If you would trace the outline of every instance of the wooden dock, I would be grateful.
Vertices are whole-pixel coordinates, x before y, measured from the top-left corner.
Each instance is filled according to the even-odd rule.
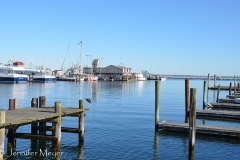
[[[59,116],[59,114],[57,113],[55,113],[55,111],[54,107],[48,108],[34,108],[28,107],[30,108],[20,108],[16,110],[6,110],[5,116],[6,118],[5,123],[1,123],[0,126],[0,128],[4,128],[2,127],[9,128],[16,127],[24,125],[33,123],[34,122],[49,121]],[[78,116],[82,111],[83,113],[84,109],[70,108],[62,108],[62,112],[61,115],[62,117],[67,116]]]
[[[220,90],[229,90],[230,88],[229,86],[220,86]],[[209,90],[218,90],[218,86],[214,86],[212,87],[208,87]],[[231,90],[234,90],[234,86],[233,88],[231,88]]]
[[[218,103],[235,103],[235,99],[223,98],[219,98],[218,101]],[[210,105],[212,103],[211,101]]]
[[[239,110],[240,108],[240,104],[236,103],[219,103],[211,102],[208,104],[210,104],[212,109],[225,109],[229,110],[230,109],[234,110],[235,109]]]
[[[8,129],[6,137],[8,138],[8,150],[16,147],[16,142],[15,138],[19,138],[35,140],[46,141],[52,141],[52,146],[49,150],[52,152],[59,152],[60,150],[61,132],[78,133],[78,138],[79,144],[82,144],[84,140],[84,118],[85,116],[84,111],[89,109],[84,108],[84,100],[79,100],[78,108],[62,107],[61,102],[55,102],[54,106],[46,106],[46,96],[41,96],[38,98],[32,98],[31,107],[17,109],[16,104],[16,99],[9,99],[9,110],[0,110],[0,160],[4,158],[4,145],[5,129]],[[66,116],[73,116],[78,118],[78,128],[63,127],[61,126],[62,118]],[[19,126],[31,124],[30,133],[16,133]],[[47,127],[46,122],[49,122],[53,125],[48,126]],[[52,131],[49,136],[46,131]]]
[[[212,118],[216,119],[214,118],[225,119],[230,119],[240,121],[240,112],[230,111],[221,111],[215,110],[217,111],[213,110],[196,110],[196,114],[197,118],[201,117],[202,118]]]
[[[240,138],[240,128],[233,128],[217,126],[213,126],[197,124],[196,127],[196,132],[197,134],[212,135],[225,136],[237,138]],[[187,123],[168,122],[161,122],[163,123],[159,123],[159,129],[168,130],[166,131],[187,132],[188,134],[189,130],[189,124]]]

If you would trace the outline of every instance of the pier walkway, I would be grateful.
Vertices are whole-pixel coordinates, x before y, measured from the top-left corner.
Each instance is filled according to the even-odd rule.
[[[60,142],[62,138],[61,132],[78,133],[78,140],[81,145],[84,141],[84,118],[85,116],[84,111],[90,109],[84,108],[84,100],[79,100],[78,108],[62,107],[61,102],[57,101],[55,102],[54,106],[46,106],[46,96],[41,96],[38,98],[32,98],[31,107],[21,108],[17,108],[16,103],[16,99],[9,99],[9,110],[0,110],[0,160],[4,158],[4,141],[6,135],[7,139],[7,150],[11,150],[11,149],[16,147],[16,142],[15,138],[29,139],[33,140],[46,141],[52,141],[52,145],[49,150],[53,152],[59,152],[61,143]],[[78,128],[63,127],[61,126],[62,118],[66,116],[72,116],[77,117],[78,121]],[[18,128],[23,125],[27,125],[31,123],[30,133],[17,133]],[[47,135],[47,131],[52,131],[49,133]],[[47,127],[47,122],[51,123],[49,123]]]

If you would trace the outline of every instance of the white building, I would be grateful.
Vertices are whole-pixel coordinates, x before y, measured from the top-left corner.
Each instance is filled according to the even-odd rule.
[[[83,73],[85,74],[89,74],[93,73],[95,75],[113,75],[111,76],[119,75],[123,76],[124,75],[130,75],[132,74],[132,70],[133,69],[122,66],[118,65],[110,65],[106,67],[102,68],[101,69],[101,64],[99,59],[94,59],[92,62],[92,68],[90,67],[84,67],[83,69]]]
[[[123,66],[115,65],[111,65],[104,68],[101,68],[100,73],[104,75],[130,75],[132,74],[132,70],[133,69],[129,68]]]

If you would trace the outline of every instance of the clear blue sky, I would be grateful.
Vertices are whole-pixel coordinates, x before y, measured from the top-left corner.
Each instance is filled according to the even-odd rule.
[[[103,66],[112,65],[122,65],[132,68],[134,72],[145,70],[156,73],[173,74],[207,75],[207,73],[221,75],[239,75],[239,70],[240,58],[240,0],[124,0],[40,0],[36,1],[28,0],[0,0],[0,62],[5,63],[13,56],[16,60],[25,62],[27,65],[32,61],[35,66],[41,65],[47,62],[50,68],[57,69],[61,69],[61,67],[69,45],[70,45],[70,54],[65,61],[65,68],[74,63],[78,63],[80,52],[78,42],[82,40],[82,61],[83,65],[90,64],[90,55],[92,51],[95,58],[102,60]]]

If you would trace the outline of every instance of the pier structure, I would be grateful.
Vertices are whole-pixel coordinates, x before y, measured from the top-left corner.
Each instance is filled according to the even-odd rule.
[[[85,117],[84,111],[89,109],[84,108],[84,100],[79,100],[78,108],[62,107],[61,102],[57,101],[54,104],[54,106],[46,106],[46,96],[40,96],[38,102],[38,98],[32,98],[31,107],[23,108],[17,108],[17,99],[9,99],[9,110],[0,110],[0,160],[4,158],[4,149],[5,129],[6,131],[6,136],[8,139],[8,150],[16,147],[16,138],[29,139],[33,140],[46,141],[52,141],[52,146],[48,149],[52,152],[60,152],[61,136],[61,132],[77,133],[79,134],[78,139],[80,145],[84,142],[84,115]],[[67,116],[79,117],[78,118],[79,123],[78,128],[62,127],[61,123],[64,117]],[[18,133],[17,130],[19,127],[30,124],[31,124],[30,131],[29,133]],[[52,135],[47,135],[45,131],[52,131]],[[47,126],[45,122],[49,122],[53,125]]]
[[[205,88],[211,89],[207,84],[206,80],[204,81],[203,94],[203,110],[196,110],[197,88],[189,88],[189,80],[185,78],[185,123],[163,121],[163,122],[159,123],[159,114],[160,102],[155,102],[155,128],[156,132],[163,130],[177,132],[182,132],[188,133],[189,137],[189,159],[194,159],[194,155],[195,137],[196,134],[209,135],[229,137],[233,138],[240,139],[240,128],[236,127],[231,127],[215,126],[205,125],[205,119],[210,119],[224,121],[231,121],[240,122],[240,112],[238,112],[240,108],[240,99],[236,102],[236,98],[240,98],[240,94],[239,85],[238,83],[238,88],[234,87],[234,91],[232,94],[232,89],[231,82],[229,87],[225,87],[229,89],[229,95],[227,95],[225,99],[219,98],[220,90],[225,89],[219,85],[217,87],[217,98],[216,102],[207,102],[206,99],[207,89]],[[156,81],[155,88],[155,101],[159,101],[160,101],[159,86],[160,81]],[[196,124],[196,119],[203,119],[203,124]],[[188,94],[190,90],[190,95]]]

